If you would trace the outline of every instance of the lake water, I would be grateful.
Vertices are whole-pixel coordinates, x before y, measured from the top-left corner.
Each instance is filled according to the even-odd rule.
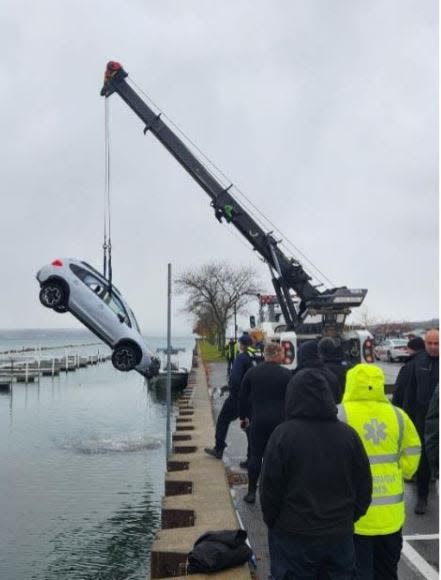
[[[156,530],[160,527],[160,506],[164,483],[166,406],[163,396],[148,389],[143,378],[135,372],[120,373],[108,362],[51,378],[42,378],[39,384],[14,384],[11,394],[0,394],[0,580],[141,580],[149,576],[149,549]],[[44,353],[64,353],[68,344],[68,352],[85,354],[108,353],[108,349],[86,330],[0,331],[0,351],[45,347],[59,347]],[[173,339],[173,345],[187,349],[180,362],[183,366],[190,365],[194,338]],[[165,346],[165,338],[146,337],[150,348]]]

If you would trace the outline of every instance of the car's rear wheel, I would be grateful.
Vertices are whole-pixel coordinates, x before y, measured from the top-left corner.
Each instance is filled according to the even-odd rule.
[[[40,290],[39,297],[40,301],[43,306],[57,310],[59,312],[63,312],[67,310],[67,293],[65,287],[60,283],[56,281],[50,281],[43,284]]]
[[[141,361],[142,357],[142,353],[139,347],[132,343],[122,343],[116,346],[112,354],[112,363],[114,367],[118,370],[123,372],[127,372],[133,370]]]
[[[390,352],[388,352],[388,361],[392,363],[393,361],[394,363],[394,358],[392,356]]]

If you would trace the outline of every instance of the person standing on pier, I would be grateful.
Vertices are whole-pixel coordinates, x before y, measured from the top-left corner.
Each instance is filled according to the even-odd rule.
[[[330,371],[336,376],[338,383],[339,391],[336,391],[339,398],[336,403],[340,403],[345,389],[346,377],[347,372],[350,368],[350,366],[346,360],[341,346],[332,337],[323,337],[318,344],[318,350],[320,359],[323,361],[324,367]]]
[[[373,482],[372,501],[366,514],[356,522],[354,540],[356,559],[356,580],[398,580],[397,570],[402,548],[402,529],[405,520],[404,479],[412,477],[418,466],[421,450],[419,437],[414,425],[405,412],[390,403],[384,392],[384,374],[381,368],[368,364],[358,364],[348,372],[345,393],[338,415],[340,420],[354,428],[360,436],[369,459]]]
[[[248,348],[252,346],[252,339],[248,334],[244,334],[239,339],[239,353],[233,363],[229,380],[229,395],[225,401],[217,419],[215,435],[215,444],[214,448],[206,448],[204,449],[207,454],[218,459],[222,459],[224,451],[227,445],[226,438],[230,423],[239,417],[239,393],[241,382],[245,374],[254,364],[253,359],[248,352]]]
[[[409,340],[407,346],[407,350],[409,354],[408,360],[406,362],[401,368],[395,382],[395,387],[392,399],[392,403],[408,412],[409,385],[412,380],[414,369],[414,358],[425,351],[425,342],[421,337],[417,336]]]
[[[233,363],[236,356],[236,341],[234,338],[230,338],[228,342],[225,347],[225,354],[227,362],[227,377],[229,378],[230,376]]]
[[[278,343],[270,342],[264,348],[264,362],[248,370],[242,381],[239,394],[239,416],[242,430],[249,428],[250,457],[248,463],[248,492],[243,499],[248,503],[255,503],[257,484],[261,469],[262,460],[268,440],[275,427],[284,420],[284,412],[286,388],[292,376],[291,371],[281,366],[284,359],[284,350]]]
[[[343,390],[339,383],[339,380],[336,374],[326,367],[322,359],[319,354],[319,343],[315,340],[310,340],[301,344],[298,350],[297,357],[297,367],[293,372],[294,377],[300,370],[308,368],[316,369],[323,374],[329,385],[335,401],[337,403],[341,402]]]
[[[415,514],[422,515],[426,513],[431,473],[425,450],[424,439],[425,422],[431,399],[439,382],[439,330],[432,329],[427,331],[425,338],[425,350],[416,356],[409,365],[409,379],[405,387],[404,396],[402,407],[410,417],[415,425],[422,442],[422,450],[420,463],[416,474],[417,490],[417,500],[414,510]]]
[[[268,536],[271,564],[271,573],[274,580],[328,577],[341,580],[352,580],[354,571],[354,553],[353,534],[354,524],[367,510],[371,501],[372,479],[368,458],[358,435],[353,428],[337,420],[337,409],[328,381],[319,369],[305,369],[298,372],[289,383],[286,393],[286,420],[273,431],[266,448],[261,475],[260,496],[264,521],[268,527]]]

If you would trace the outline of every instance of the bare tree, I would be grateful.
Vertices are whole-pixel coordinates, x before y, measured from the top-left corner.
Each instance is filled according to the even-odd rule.
[[[196,320],[205,323],[211,319],[216,329],[216,336],[215,340],[220,350],[224,348],[227,325],[235,310],[238,313],[244,310],[249,301],[249,297],[257,294],[259,289],[257,277],[254,269],[247,267],[236,267],[224,262],[211,262],[198,269],[183,272],[175,279],[177,293],[187,295],[185,310],[195,315]]]

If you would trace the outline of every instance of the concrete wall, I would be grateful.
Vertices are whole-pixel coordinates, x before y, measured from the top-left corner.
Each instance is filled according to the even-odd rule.
[[[151,578],[185,578],[185,567],[187,556],[199,536],[208,531],[227,529],[235,530],[240,527],[235,512],[225,472],[224,463],[209,456],[204,451],[204,447],[214,445],[214,425],[211,405],[205,371],[203,365],[193,367],[190,375],[189,384],[178,401],[179,413],[176,419],[176,428],[173,438],[173,452],[169,459],[165,479],[165,495],[162,501],[162,529],[158,532],[152,547],[151,562]],[[248,564],[221,572],[209,575],[203,574],[191,575],[195,580],[205,578],[213,580],[249,580],[251,576]]]

